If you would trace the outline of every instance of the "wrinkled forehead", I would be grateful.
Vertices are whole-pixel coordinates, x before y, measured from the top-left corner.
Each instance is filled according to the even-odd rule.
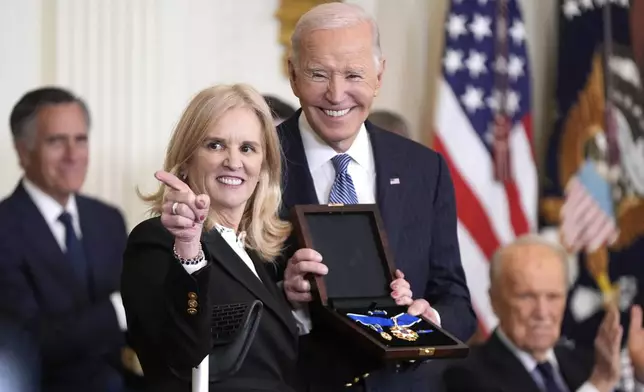
[[[502,275],[511,280],[526,280],[529,282],[534,282],[540,279],[553,278],[561,276],[563,281],[565,281],[565,262],[557,251],[543,244],[523,244],[509,247],[503,251],[501,262]]]
[[[373,39],[370,26],[367,22],[352,26],[329,29],[320,29],[309,32],[303,36],[300,51],[303,63],[313,63],[338,62],[362,64],[366,65],[373,62]]]
[[[77,103],[63,103],[59,104],[47,104],[38,109],[36,118],[39,132],[45,134],[60,134],[67,133],[72,134],[87,133],[88,129],[87,118],[81,106]]]

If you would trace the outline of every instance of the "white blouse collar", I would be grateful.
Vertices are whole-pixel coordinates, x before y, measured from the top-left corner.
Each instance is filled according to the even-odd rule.
[[[215,228],[224,239],[236,241],[237,245],[243,248],[245,247],[246,231],[241,231],[237,234],[234,229],[215,223]]]

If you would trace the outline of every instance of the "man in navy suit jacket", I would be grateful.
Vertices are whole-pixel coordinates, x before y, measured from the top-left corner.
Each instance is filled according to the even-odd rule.
[[[118,289],[122,259],[127,234],[123,217],[118,210],[96,200],[78,194],[86,175],[88,159],[88,143],[89,113],[84,103],[68,91],[56,88],[43,88],[26,93],[15,106],[9,119],[15,145],[24,175],[14,192],[0,203],[0,313],[7,315],[29,330],[36,337],[41,364],[42,391],[122,391],[123,383],[119,370],[120,350],[124,343],[125,316]]]
[[[467,340],[475,330],[476,322],[460,258],[456,230],[456,216],[453,186],[446,163],[440,155],[421,145],[379,128],[366,121],[374,98],[380,89],[385,62],[381,55],[377,27],[374,20],[357,6],[334,2],[315,7],[298,21],[292,39],[292,55],[289,62],[290,83],[294,93],[299,98],[302,109],[278,127],[285,157],[285,183],[283,193],[285,211],[297,204],[328,204],[331,194],[353,194],[358,203],[377,203],[383,218],[390,248],[398,268],[403,272],[410,287],[398,276],[399,287],[392,287],[397,303],[409,305],[401,298],[413,294],[415,298],[409,309],[410,313],[420,314],[437,322],[461,340]],[[351,364],[342,361],[342,351],[334,352],[333,342],[316,341],[315,333],[309,334],[310,325],[304,304],[311,300],[310,285],[305,278],[306,274],[324,275],[328,272],[320,254],[310,249],[298,249],[287,262],[283,283],[285,293],[299,313],[303,335],[300,353],[305,389],[310,391],[344,389],[345,381],[338,378]],[[371,391],[427,391],[439,378],[430,362],[408,371],[384,370],[372,374],[353,388]],[[345,154],[349,157],[343,185],[339,185],[335,155]],[[347,177],[351,178],[351,191],[347,191]]]

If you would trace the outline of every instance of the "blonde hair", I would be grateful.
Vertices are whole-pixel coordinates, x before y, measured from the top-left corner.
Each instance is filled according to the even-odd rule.
[[[164,170],[184,180],[196,194],[207,193],[204,178],[184,178],[191,160],[206,139],[209,130],[230,110],[240,108],[249,109],[255,113],[261,124],[263,132],[263,141],[264,159],[256,188],[246,205],[239,227],[240,231],[246,231],[246,246],[258,252],[265,261],[272,261],[281,253],[284,242],[292,230],[290,223],[281,220],[278,213],[281,203],[281,169],[282,153],[278,136],[272,120],[269,108],[262,96],[253,88],[245,84],[219,85],[202,90],[193,98],[184,111],[173,133],[167,149],[164,166]],[[147,196],[139,194],[142,200],[151,204],[150,212],[154,215],[161,215],[164,194],[167,190],[165,185],[161,184],[157,192]],[[213,210],[204,223],[204,231],[211,231],[216,223],[211,215],[218,215]]]

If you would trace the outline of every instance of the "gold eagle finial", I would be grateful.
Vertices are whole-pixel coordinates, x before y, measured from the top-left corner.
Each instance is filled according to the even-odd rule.
[[[302,15],[311,9],[318,5],[338,1],[336,0],[280,0],[280,5],[278,10],[275,15],[280,22],[280,31],[278,41],[284,48],[282,58],[284,74],[288,77],[288,58],[291,48],[291,37],[297,22]]]
[[[588,154],[592,157],[597,152],[593,150],[593,141],[596,136],[604,132],[604,117],[606,101],[604,87],[604,68],[601,56],[598,52],[593,59],[592,68],[586,84],[579,94],[577,102],[570,110],[564,122],[559,154],[560,159],[558,169],[561,189],[565,188],[568,183],[582,164]],[[611,245],[610,249],[621,250],[631,245],[636,239],[644,234],[644,199],[640,197],[622,197],[616,201],[615,209],[616,222],[620,230],[617,241]],[[618,290],[610,279],[608,267],[609,262],[609,248],[604,245],[598,249],[587,253],[586,262],[586,267],[603,294],[606,301],[613,302],[617,301]],[[541,200],[541,211],[545,219],[551,223],[561,224],[561,209],[564,202],[563,198],[546,198]]]

